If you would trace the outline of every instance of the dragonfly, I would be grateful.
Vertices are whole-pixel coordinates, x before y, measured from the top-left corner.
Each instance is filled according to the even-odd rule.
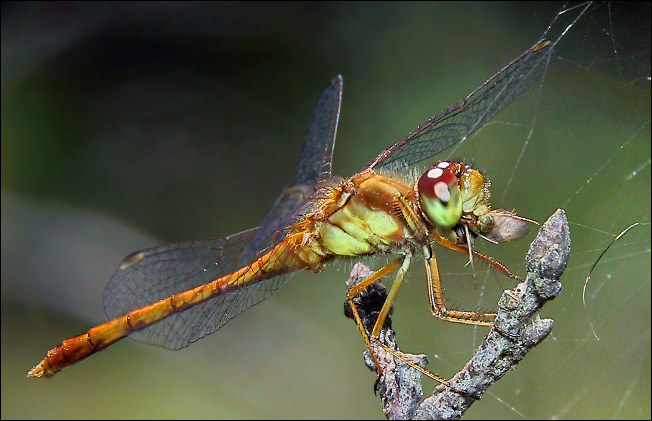
[[[323,271],[327,263],[337,258],[358,258],[378,254],[388,254],[393,260],[347,292],[347,298],[366,345],[371,352],[388,311],[415,252],[422,251],[432,313],[439,319],[470,324],[491,326],[496,314],[447,309],[433,245],[437,243],[447,248],[486,262],[500,272],[515,278],[501,262],[473,250],[473,240],[479,237],[495,243],[502,243],[526,235],[528,220],[506,210],[492,209],[489,199],[489,183],[481,172],[464,162],[442,161],[436,163],[419,176],[401,175],[399,170],[416,167],[477,131],[540,78],[552,50],[551,42],[541,39],[463,99],[434,116],[383,151],[359,172],[348,178],[332,175],[333,155],[341,108],[343,83],[342,76],[335,77],[322,93],[305,137],[294,182],[282,191],[258,227],[222,238],[168,244],[132,253],[124,259],[109,282],[103,297],[107,322],[91,328],[86,333],[66,339],[47,353],[43,360],[28,372],[28,377],[49,377],[126,337],[174,350],[178,350],[219,329],[239,314],[270,297],[299,270]],[[395,271],[395,280],[374,328],[370,334],[362,325],[353,300],[368,285]]]

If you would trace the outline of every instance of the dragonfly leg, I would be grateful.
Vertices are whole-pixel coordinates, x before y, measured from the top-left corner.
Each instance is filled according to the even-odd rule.
[[[428,284],[429,299],[432,313],[437,318],[448,321],[466,324],[485,326],[493,327],[496,313],[483,313],[472,311],[454,310],[450,310],[446,308],[437,260],[435,255],[428,245],[424,245],[425,266]],[[478,253],[476,256],[483,256]]]
[[[473,250],[469,251],[469,248],[465,246],[457,244],[440,235],[437,230],[434,230],[430,233],[437,243],[451,250],[466,254],[469,254],[489,264],[498,271],[503,273],[509,277],[523,282],[523,279],[519,276],[511,273],[507,267],[504,264],[493,258],[482,254]]]
[[[404,278],[404,276],[410,266],[412,254],[411,250],[406,250],[401,266],[398,270],[391,288],[375,323],[370,337],[377,342],[382,328],[388,315],[395,298]]]
[[[406,273],[410,265],[412,254],[411,250],[406,250],[402,263],[398,258],[374,273],[349,290],[348,295],[348,301],[352,311],[354,319],[360,330],[377,369],[377,373],[376,386],[377,386],[383,373],[382,369],[372,343],[378,346],[423,374],[448,387],[458,393],[465,393],[451,385],[448,381],[411,361],[404,356],[398,351],[391,348],[386,345],[379,340],[380,334],[388,314]],[[399,268],[392,286],[378,315],[371,334],[369,334],[364,326],[353,299],[374,282],[386,275]]]
[[[355,321],[365,342],[366,347],[370,352],[376,366],[378,374],[377,381],[381,373],[380,365],[371,345],[369,336],[360,316],[356,305],[353,300],[356,297],[366,288],[381,278],[395,270],[400,266],[399,259],[397,259],[386,265],[358,283],[347,291],[347,299]]]

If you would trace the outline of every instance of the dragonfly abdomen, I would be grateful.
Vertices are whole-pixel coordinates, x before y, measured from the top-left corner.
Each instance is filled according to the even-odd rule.
[[[50,350],[42,361],[28,372],[28,377],[51,377],[64,368],[82,360],[95,353],[124,338],[130,333],[139,329],[130,326],[130,313],[126,315],[112,320],[92,328],[86,333],[70,338],[66,339],[58,346]],[[161,305],[166,299],[154,304]],[[141,329],[147,326],[145,324]],[[132,313],[139,312],[137,310]]]
[[[200,297],[204,295],[199,291],[210,284],[206,284],[181,294],[177,294],[142,308],[134,310],[125,315],[94,327],[85,333],[65,340],[58,346],[49,351],[44,359],[28,373],[28,377],[50,377],[65,368],[76,363],[124,338],[132,333],[150,326],[168,316],[202,301]]]
[[[323,262],[329,257],[317,248],[312,248],[313,242],[306,243],[306,233],[298,232],[289,235],[271,250],[252,263],[213,281],[173,295],[149,305],[131,311],[124,315],[92,328],[88,332],[65,340],[58,346],[49,351],[44,359],[28,373],[28,377],[51,377],[64,368],[82,360],[133,333],[146,328],[176,313],[183,311],[223,293],[252,285],[259,281],[300,269],[320,270],[323,266]]]

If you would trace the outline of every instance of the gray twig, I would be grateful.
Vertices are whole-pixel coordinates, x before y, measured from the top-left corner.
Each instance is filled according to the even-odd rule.
[[[422,400],[421,373],[380,347],[374,347],[382,372],[378,385],[378,389],[383,405],[383,409],[388,419],[458,419],[476,400],[480,399],[487,388],[520,362],[529,351],[547,337],[555,322],[551,319],[540,319],[536,314],[545,302],[554,298],[563,289],[559,279],[565,269],[570,253],[570,234],[565,212],[559,208],[541,227],[526,256],[527,278],[513,289],[504,291],[498,303],[499,310],[495,324],[467,364],[449,381],[451,388],[444,385],[437,386],[431,396]],[[386,295],[382,283],[376,282],[356,298],[355,302],[365,327],[370,330]],[[382,329],[379,341],[399,353],[390,321]],[[359,262],[353,269],[347,284],[349,288],[366,277],[371,271]],[[426,356],[400,353],[407,359],[424,368],[428,362]],[[375,363],[366,350],[365,363],[371,370],[376,370]]]

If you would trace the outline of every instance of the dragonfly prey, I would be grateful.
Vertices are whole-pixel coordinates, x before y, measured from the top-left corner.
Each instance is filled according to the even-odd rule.
[[[446,309],[433,243],[483,261],[509,276],[513,276],[500,262],[473,250],[473,239],[480,237],[498,244],[527,234],[526,220],[511,212],[492,208],[489,202],[489,183],[480,172],[464,162],[439,161],[415,177],[414,168],[474,133],[534,83],[542,74],[552,49],[550,41],[540,41],[503,68],[465,98],[433,117],[382,152],[360,172],[349,178],[332,176],[332,160],[340,112],[343,85],[341,76],[335,77],[322,93],[304,142],[294,182],[281,193],[259,226],[224,238],[186,242],[159,246],[131,254],[121,263],[105,290],[104,305],[109,321],[92,328],[86,333],[67,339],[47,353],[43,360],[28,373],[28,377],[48,377],[126,337],[171,349],[180,349],[217,330],[234,317],[271,296],[297,271],[303,269],[319,272],[334,258],[356,258],[383,253],[394,259],[347,293],[354,315],[356,310],[352,300],[367,284],[396,271],[395,281],[383,310],[387,312],[415,253],[423,253],[432,315],[448,321],[491,326],[495,314]],[[382,320],[369,335],[355,315],[366,345],[372,352]]]

